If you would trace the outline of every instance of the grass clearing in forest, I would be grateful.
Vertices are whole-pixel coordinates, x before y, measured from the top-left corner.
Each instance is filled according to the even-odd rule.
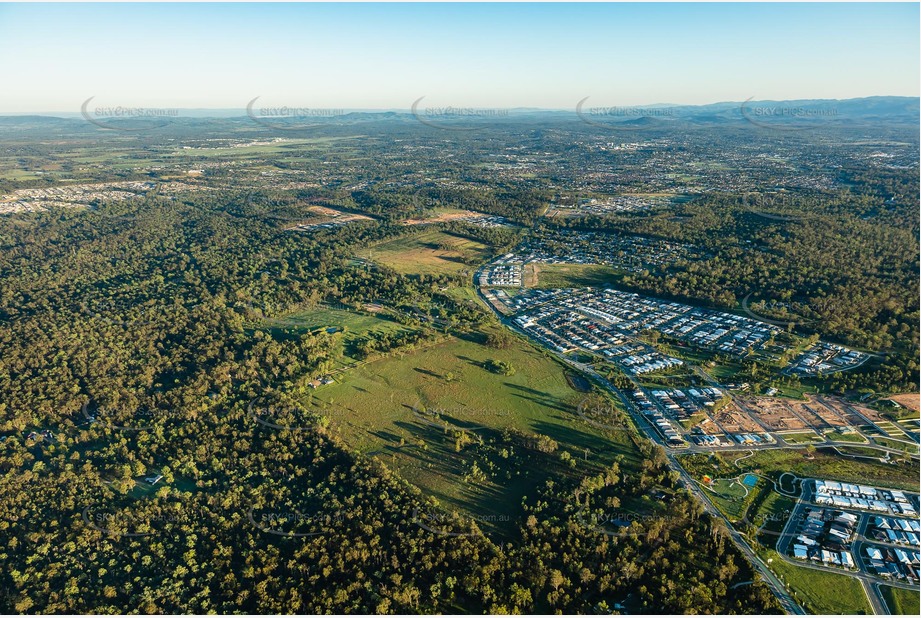
[[[432,230],[416,235],[411,235],[383,242],[364,251],[358,257],[372,260],[389,267],[402,274],[426,274],[433,275],[456,274],[466,270],[471,271],[478,265],[488,259],[489,251],[486,245],[474,240],[439,230]]]
[[[311,310],[299,312],[276,318],[267,318],[262,323],[278,335],[324,331],[330,334],[337,342],[333,368],[339,368],[359,362],[360,358],[356,354],[356,346],[368,336],[394,335],[415,332],[413,328],[399,323],[385,310],[367,313],[328,307],[320,307]]]
[[[484,333],[472,333],[403,355],[399,353],[341,373],[336,384],[321,387],[304,395],[305,405],[326,418],[349,446],[381,461],[450,509],[457,509],[484,520],[495,515],[514,528],[523,495],[531,496],[546,479],[598,471],[614,462],[616,455],[623,455],[622,469],[639,469],[641,458],[627,431],[602,430],[577,416],[578,404],[586,395],[571,388],[562,365],[516,336],[505,350],[486,347]],[[515,370],[510,376],[488,370],[487,361],[505,362]],[[524,441],[513,433],[518,431],[530,437]],[[537,435],[546,437],[538,446]]]

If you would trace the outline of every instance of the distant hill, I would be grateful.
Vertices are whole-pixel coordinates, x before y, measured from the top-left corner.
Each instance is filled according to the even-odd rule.
[[[758,100],[716,103],[703,105],[678,105],[656,104],[644,106],[620,106],[620,116],[600,114],[589,110],[605,104],[600,100],[589,100],[578,115],[575,106],[567,110],[551,110],[532,108],[518,108],[507,110],[507,115],[489,118],[471,118],[469,122],[499,124],[533,121],[566,121],[579,119],[626,128],[668,128],[683,123],[689,125],[729,125],[747,122],[767,127],[828,126],[848,126],[883,123],[918,125],[921,117],[921,100],[911,97],[876,96],[841,100],[832,99]],[[408,110],[346,110],[337,116],[309,118],[267,118],[265,123],[273,127],[303,124],[332,126],[381,121],[416,122],[416,117]],[[0,115],[0,128],[20,128],[41,126],[80,130],[89,124],[77,113],[56,114]],[[253,123],[244,110],[237,109],[217,110],[188,109],[178,111],[178,115],[168,119],[169,124],[191,126],[209,123],[217,125]],[[431,119],[433,124],[461,124],[469,120],[458,118]],[[130,120],[113,120],[112,125]]]

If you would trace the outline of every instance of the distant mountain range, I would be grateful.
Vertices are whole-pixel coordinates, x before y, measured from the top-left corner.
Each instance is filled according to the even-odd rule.
[[[732,124],[746,121],[763,126],[843,126],[873,123],[919,124],[921,116],[921,99],[912,97],[876,96],[841,100],[832,99],[766,100],[690,105],[655,104],[644,106],[607,106],[602,99],[587,98],[570,109],[513,108],[496,117],[453,115],[431,116],[420,110],[416,117],[410,110],[343,110],[339,115],[298,118],[266,118],[266,124],[281,126],[300,123],[309,123],[314,125],[343,124],[371,121],[406,121],[420,119],[432,124],[489,123],[511,123],[524,120],[550,120],[581,119],[589,124],[620,125],[633,128],[668,127],[676,123],[695,125]],[[46,114],[16,114],[0,115],[0,126],[46,125],[50,123],[86,122],[78,111]],[[229,121],[251,121],[245,109],[179,109],[166,122],[172,123],[211,119]],[[145,120],[106,119],[106,123],[141,122]]]

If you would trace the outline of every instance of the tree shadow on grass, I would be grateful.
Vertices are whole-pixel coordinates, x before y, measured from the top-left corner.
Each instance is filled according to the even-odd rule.
[[[405,439],[405,436],[402,436],[395,433],[384,430],[370,431],[369,433],[384,442],[398,444],[401,438]],[[388,448],[391,444],[384,444],[381,448]]]
[[[520,498],[528,490],[513,486],[521,480],[490,482],[471,481],[464,478],[470,463],[479,459],[474,453],[456,452],[451,434],[444,434],[439,428],[400,422],[399,426],[412,433],[414,441],[422,438],[428,446],[424,450],[409,442],[405,447],[387,449],[391,453],[400,453],[402,476],[412,483],[412,467],[424,473],[429,480],[423,484],[415,483],[428,495],[436,499],[445,511],[456,510],[475,522],[481,531],[493,539],[510,540],[517,536],[518,520],[521,513],[517,506],[509,507],[520,503]]]
[[[442,254],[437,257],[442,260],[463,265],[468,265],[465,257],[461,255],[448,255]]]
[[[538,420],[533,427],[536,432],[550,437],[560,443],[577,450],[580,456],[586,448],[592,454],[607,453],[611,455],[605,459],[613,459],[613,455],[617,454],[614,445],[611,441],[601,436],[586,432],[569,425],[557,425]]]
[[[472,330],[465,332],[459,332],[454,335],[459,339],[482,346],[487,341],[486,335],[478,331]]]
[[[457,355],[456,358],[467,363],[478,367],[483,368],[483,362],[466,356],[461,355]]]
[[[523,391],[533,395],[540,396],[545,398],[549,398],[552,396],[548,393],[541,391],[528,387],[506,382],[502,384],[510,389]]]
[[[529,396],[517,393],[513,393],[513,396],[533,402],[545,408],[559,411],[560,412],[567,413],[571,412],[571,409],[556,400],[544,397]]]

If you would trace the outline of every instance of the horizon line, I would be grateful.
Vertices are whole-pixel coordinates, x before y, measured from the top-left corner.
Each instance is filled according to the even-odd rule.
[[[743,105],[747,103],[782,103],[805,102],[843,102],[877,98],[908,99],[921,100],[921,96],[903,95],[868,95],[859,97],[835,98],[757,99],[751,98],[744,100],[726,100],[707,103],[668,103],[622,104],[607,105],[603,107],[627,109],[658,108],[690,108],[720,105]],[[460,108],[474,110],[517,110],[539,112],[570,112],[577,111],[579,103],[571,107],[545,107],[522,105],[511,107],[496,107],[469,105],[450,105],[446,108]],[[240,107],[195,107],[129,106],[138,109],[164,109],[197,112],[239,112],[243,115],[247,115],[248,107],[244,105]],[[0,117],[31,115],[54,117],[80,116],[82,112],[78,109],[74,111],[52,110],[18,111],[0,111]],[[405,107],[346,107],[336,108],[338,112],[357,113],[385,113],[398,112],[413,113],[413,105]],[[333,109],[327,107],[313,106],[297,106],[301,109]]]

